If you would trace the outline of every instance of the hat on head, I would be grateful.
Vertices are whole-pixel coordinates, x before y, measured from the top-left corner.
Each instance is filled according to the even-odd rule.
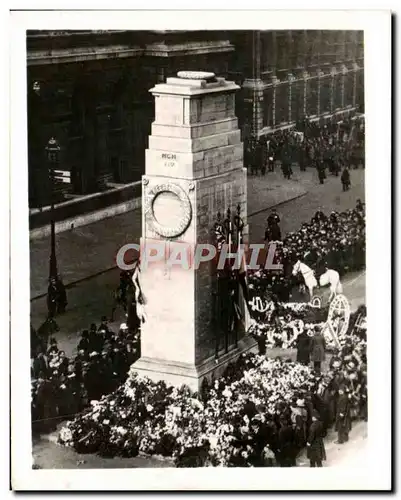
[[[313,417],[319,420],[320,419],[320,415],[315,409],[312,413],[312,417]]]

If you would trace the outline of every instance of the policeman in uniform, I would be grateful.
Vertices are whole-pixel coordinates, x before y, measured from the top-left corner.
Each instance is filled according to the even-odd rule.
[[[271,213],[267,219],[267,227],[265,233],[265,240],[270,241],[281,241],[281,230],[279,225],[280,221],[280,218],[275,208],[274,208]]]
[[[276,208],[273,208],[272,211],[267,220],[268,226],[271,226],[275,224],[279,224],[280,222],[280,218],[277,212]]]

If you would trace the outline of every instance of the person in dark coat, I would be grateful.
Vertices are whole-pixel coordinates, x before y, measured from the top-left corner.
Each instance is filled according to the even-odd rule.
[[[267,219],[267,227],[265,233],[265,240],[272,241],[281,241],[281,230],[279,225],[280,223],[280,218],[275,208],[273,208],[271,213]]]
[[[81,338],[78,344],[77,349],[79,351],[83,350],[84,351],[89,351],[90,347],[89,335],[89,331],[87,330],[83,330],[81,336]]]
[[[65,311],[68,302],[67,301],[67,296],[65,287],[60,276],[58,276],[56,280],[57,304],[57,314],[63,314]]]
[[[278,460],[281,467],[289,467],[296,466],[296,455],[297,451],[296,447],[294,431],[287,418],[283,414],[280,417],[280,428],[278,434]]]
[[[275,162],[273,154],[272,154],[268,156],[268,171],[270,172],[274,172],[274,166]]]
[[[348,396],[345,391],[344,386],[341,386],[338,391],[337,405],[336,410],[336,420],[335,429],[338,433],[338,440],[335,444],[343,444],[349,440],[349,432],[352,426],[351,422],[350,409],[350,404]]]
[[[61,374],[65,376],[69,375],[68,374],[69,359],[66,356],[64,351],[59,351],[60,364],[58,369],[60,373]]]
[[[311,343],[311,338],[304,329],[298,336],[296,340],[297,356],[297,361],[303,365],[307,365],[310,363]]]
[[[256,340],[258,345],[258,354],[261,355],[265,355],[266,353],[266,335],[259,335]]]
[[[109,333],[112,334],[112,332],[109,327],[109,323],[107,318],[106,316],[102,316],[101,318],[101,322],[99,326],[98,331],[102,331],[106,332],[107,335],[105,336],[109,336]]]
[[[318,172],[318,176],[320,184],[324,184],[324,181],[326,177],[325,170],[324,166],[321,164],[319,164],[317,168]]]
[[[323,438],[323,425],[320,419],[318,412],[314,411],[312,415],[312,423],[309,429],[308,437],[307,442],[307,457],[310,461],[310,467],[322,467],[322,462],[326,460],[326,455],[324,443]]]
[[[47,361],[43,353],[39,352],[33,362],[33,373],[35,378],[39,378],[41,375],[44,379],[45,378],[47,373],[48,373],[48,366]]]
[[[341,177],[341,181],[343,189],[343,191],[345,191],[349,190],[350,184],[350,175],[349,171],[347,167],[345,167],[342,173]]]
[[[266,229],[265,236],[265,240],[270,241],[281,241],[281,232],[280,228],[278,224],[273,224]]]
[[[47,349],[47,356],[54,354],[57,355],[59,351],[56,339],[53,337],[51,337],[49,341],[49,345]]]
[[[324,337],[321,332],[319,327],[315,327],[315,333],[312,338],[311,345],[311,360],[314,365],[314,369],[317,373],[321,373],[321,364],[325,359],[325,355],[326,345]]]
[[[271,213],[268,217],[267,219],[267,223],[269,227],[280,223],[280,218],[277,212],[277,208],[273,208]]]
[[[328,219],[327,218],[323,212],[319,209],[315,214],[313,218],[311,219],[311,223],[319,223],[319,224],[324,222]]]
[[[56,314],[57,310],[57,303],[58,293],[56,284],[56,280],[52,277],[49,282],[47,296],[47,298],[48,318],[54,318]]]

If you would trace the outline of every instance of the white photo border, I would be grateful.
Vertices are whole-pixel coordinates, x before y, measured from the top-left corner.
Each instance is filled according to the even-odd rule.
[[[23,11],[11,13],[10,42],[10,114],[11,256],[11,296],[12,484],[14,490],[60,491],[181,490],[235,491],[364,490],[388,490],[391,486],[391,257],[391,17],[389,11],[196,11],[164,11],[161,15],[151,11],[93,11],[87,12],[65,11]],[[136,469],[32,470],[30,407],[30,334],[29,239],[28,204],[26,55],[26,29],[117,29],[162,29],[330,29],[363,30],[365,43],[366,189],[367,224],[367,282],[369,409],[368,436],[365,448],[361,451],[357,467],[249,469],[214,468],[194,469]]]

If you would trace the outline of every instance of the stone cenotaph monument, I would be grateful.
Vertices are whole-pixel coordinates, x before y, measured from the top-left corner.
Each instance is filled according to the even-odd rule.
[[[216,349],[216,336],[222,334],[217,331],[213,295],[216,277],[211,262],[203,263],[198,268],[189,261],[189,266],[168,264],[169,248],[175,249],[178,243],[194,251],[200,243],[213,243],[212,230],[218,212],[225,214],[228,207],[234,214],[239,204],[244,225],[244,243],[247,237],[247,184],[246,171],[243,167],[243,147],[235,111],[235,94],[239,87],[234,83],[206,72],[179,72],[177,77],[167,78],[166,83],[157,85],[149,91],[155,96],[155,118],[149,138],[149,148],[146,152],[146,172],[143,178],[141,248],[150,248],[155,244],[164,243],[167,250],[164,257],[156,262],[141,262],[141,284],[145,301],[146,319],[141,331],[141,358],[133,365],[139,374],[174,385],[186,384],[196,392],[205,377],[219,376],[228,362],[233,361],[238,355],[254,346],[255,342],[242,331],[227,349]]]

